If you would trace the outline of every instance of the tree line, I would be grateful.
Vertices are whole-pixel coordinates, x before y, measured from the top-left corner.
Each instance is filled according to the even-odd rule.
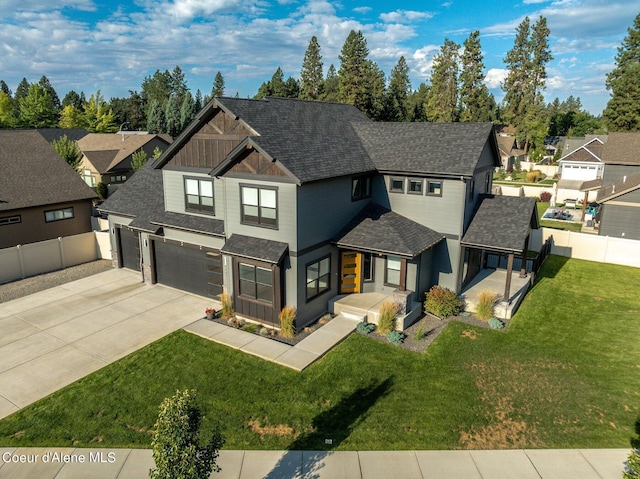
[[[527,17],[518,25],[513,46],[504,57],[507,75],[501,86],[505,97],[499,104],[483,82],[486,75],[479,31],[472,31],[461,46],[446,37],[434,59],[430,78],[414,89],[409,78],[409,67],[404,56],[400,58],[387,77],[380,67],[370,58],[366,40],[361,31],[351,31],[342,46],[337,69],[332,63],[325,73],[320,44],[315,36],[311,38],[303,58],[299,78],[286,77],[279,66],[269,81],[262,83],[254,98],[269,96],[353,104],[374,121],[421,122],[491,122],[514,126],[519,144],[534,157],[542,154],[545,136],[574,136],[607,131],[638,131],[640,127],[640,15],[638,15],[618,51],[615,70],[608,74],[606,86],[611,92],[611,98],[601,117],[595,117],[583,109],[580,98],[555,99],[546,105],[543,94],[546,86],[546,67],[553,58],[548,43],[550,31],[543,16],[533,22]],[[129,97],[104,99],[98,91],[87,100],[84,93],[70,92],[61,100],[45,75],[34,85],[23,79],[13,94],[4,81],[0,80],[0,128],[42,128],[46,127],[85,128],[93,132],[113,132],[124,126],[132,130],[146,130],[152,133],[167,133],[175,138],[213,96],[224,96],[225,82],[220,71],[215,76],[210,94],[203,96],[199,89],[194,96],[188,88],[183,71],[177,66],[171,71],[157,71],[143,80],[140,91],[129,91]]]

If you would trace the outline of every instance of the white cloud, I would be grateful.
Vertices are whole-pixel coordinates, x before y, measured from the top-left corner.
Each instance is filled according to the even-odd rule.
[[[412,58],[414,63],[414,68],[420,78],[425,79],[429,78],[433,64],[433,60],[441,48],[435,45],[426,45],[413,52]]]
[[[504,69],[493,68],[488,70],[486,75],[484,81],[488,88],[493,89],[500,88],[501,84],[507,78],[508,70]]]
[[[386,23],[399,23],[412,22],[427,19],[433,18],[433,13],[428,12],[414,11],[401,10],[397,10],[393,12],[381,13],[380,16],[381,20]]]

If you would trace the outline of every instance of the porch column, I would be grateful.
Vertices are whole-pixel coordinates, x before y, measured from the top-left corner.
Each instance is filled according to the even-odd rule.
[[[529,244],[530,234],[528,234],[525,240],[524,248],[522,256],[522,261],[520,273],[519,277],[524,279],[527,275],[526,270],[526,264],[528,253],[528,248]]]
[[[510,302],[509,297],[510,299],[510,294],[511,278],[513,267],[514,253],[509,253],[508,255],[507,272],[507,276],[505,286],[504,296],[503,300],[508,303]]]
[[[407,264],[407,259],[405,258],[401,258],[400,267],[400,278],[399,285],[398,287],[399,291],[405,291],[406,289]]]
[[[581,222],[584,222],[585,220],[585,216],[588,203],[589,190],[588,192],[588,190],[584,192],[584,197],[582,210],[581,217]]]

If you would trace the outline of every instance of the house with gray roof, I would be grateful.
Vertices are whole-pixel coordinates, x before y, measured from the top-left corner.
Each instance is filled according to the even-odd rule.
[[[97,196],[55,150],[38,130],[0,130],[0,248],[6,248],[18,245],[78,234],[91,231],[92,202]]]
[[[423,294],[436,283],[458,292],[478,273],[487,250],[513,255],[526,254],[526,242],[532,227],[538,227],[534,204],[526,198],[505,198],[491,196],[492,172],[500,160],[492,124],[374,123],[351,105],[272,98],[260,99],[214,98],[157,161],[148,163],[100,207],[110,218],[113,255],[118,266],[140,270],[144,281],[161,283],[215,299],[224,290],[231,295],[237,315],[278,327],[278,312],[286,305],[297,307],[296,327],[301,328],[327,313],[329,301],[340,295],[376,293],[392,297],[408,312],[423,300]],[[463,242],[480,211],[494,212],[491,231],[483,231],[482,243]]]

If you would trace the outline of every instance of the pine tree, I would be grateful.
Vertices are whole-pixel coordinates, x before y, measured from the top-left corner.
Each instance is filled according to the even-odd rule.
[[[603,113],[606,123],[611,131],[640,131],[640,13],[635,18],[632,27],[628,29],[628,34],[624,39],[615,57],[616,67],[607,75],[606,86],[611,93],[611,97]]]
[[[52,103],[55,109],[58,111],[60,110],[61,106],[59,97],[57,93],[46,76],[43,75],[39,81],[39,83],[49,95],[51,98]]]
[[[194,99],[190,92],[187,92],[184,97],[183,103],[182,103],[180,111],[180,130],[182,131],[192,121],[195,116],[196,112]]]
[[[0,92],[5,93],[11,100],[12,98],[12,93],[10,89],[4,80],[0,80]]]
[[[356,32],[352,29],[343,45],[339,57],[341,64],[338,72],[339,90],[339,100],[352,105],[364,112],[369,101],[368,80],[369,69],[368,52],[366,40],[361,31]]]
[[[429,86],[424,82],[419,85],[418,89],[410,94],[407,101],[408,109],[408,114],[407,121],[414,122],[424,122],[428,121],[425,106],[427,102],[429,94]]]
[[[170,98],[166,105],[165,118],[166,132],[174,139],[178,136],[181,131],[181,114],[179,100],[178,96],[174,94]]]
[[[185,75],[179,66],[175,66],[173,71],[170,73],[169,78],[170,94],[175,95],[180,105],[184,96],[188,90],[187,85],[185,79]]]
[[[322,101],[333,102],[337,102],[339,97],[339,81],[336,70],[333,64],[331,64],[327,72],[326,78],[324,82],[324,91],[322,97]]]
[[[224,79],[220,71],[218,71],[215,76],[213,84],[211,93],[211,97],[220,97],[224,96],[225,84]]]
[[[312,36],[304,57],[300,79],[300,98],[308,100],[317,100],[322,96],[323,90],[323,68],[322,57],[320,53],[320,48],[316,36]]]
[[[427,115],[430,121],[441,122],[453,122],[458,120],[458,55],[459,45],[446,38],[442,46],[439,53],[435,56],[431,76],[431,86],[428,97],[427,104]]]
[[[58,120],[58,112],[53,105],[53,101],[48,91],[41,84],[32,84],[29,88],[28,94],[24,97],[20,99],[19,106],[19,122],[22,127],[31,128],[47,128],[56,127]]]
[[[153,100],[149,108],[149,112],[147,118],[147,132],[154,134],[161,134],[166,132],[166,124],[164,110],[158,100]]]
[[[461,57],[461,71],[459,79],[460,83],[460,120],[464,122],[483,122],[490,121],[491,117],[490,106],[490,94],[487,87],[484,82],[484,67],[483,58],[479,36],[479,31],[473,31],[463,43],[464,51]]]
[[[391,72],[388,90],[385,96],[385,112],[383,114],[385,121],[397,121],[395,122],[407,121],[408,117],[408,98],[411,91],[411,83],[409,77],[409,68],[404,57],[405,56],[401,56],[398,62]]]
[[[63,99],[61,104],[61,108],[71,105],[75,107],[76,109],[80,110],[83,108],[86,101],[83,94],[81,95],[74,91],[75,90],[70,90]]]
[[[198,89],[196,92],[194,104],[195,104],[195,111],[198,112],[202,109],[203,105],[203,100],[201,91]]]

